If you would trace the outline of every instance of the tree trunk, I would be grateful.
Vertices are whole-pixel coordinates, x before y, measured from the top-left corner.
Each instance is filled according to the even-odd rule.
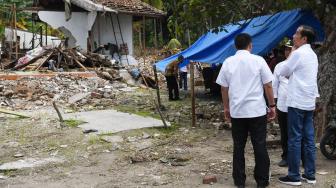
[[[319,60],[318,83],[320,95],[320,104],[315,114],[315,123],[317,131],[317,142],[321,137],[325,128],[334,118],[336,121],[336,58],[336,33],[334,29],[336,26],[336,20],[334,14],[328,14],[323,17],[319,17],[323,22],[324,27],[326,35],[326,39],[325,43],[322,47],[318,52]]]

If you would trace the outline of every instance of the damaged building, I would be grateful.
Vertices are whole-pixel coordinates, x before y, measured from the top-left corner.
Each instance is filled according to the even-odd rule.
[[[67,43],[68,47],[77,47],[90,52],[98,52],[100,47],[104,46],[105,55],[118,55],[121,60],[120,54],[125,55],[134,55],[133,36],[133,21],[144,19],[146,18],[157,19],[164,17],[165,13],[139,0],[70,0],[39,0],[34,8],[35,12],[41,21],[45,22],[54,28],[56,28],[62,31],[67,39]]]

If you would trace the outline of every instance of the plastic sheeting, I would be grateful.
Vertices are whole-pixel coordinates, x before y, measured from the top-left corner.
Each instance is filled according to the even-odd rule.
[[[301,25],[308,25],[314,28],[317,34],[317,41],[323,41],[325,37],[323,29],[319,21],[315,18],[311,12],[298,9],[294,10],[282,12],[272,15],[257,17],[247,21],[241,21],[240,24],[228,24],[223,26],[226,31],[215,33],[210,31],[202,36],[192,45],[187,49],[181,52],[156,63],[157,69],[164,72],[166,65],[175,60],[176,60],[179,55],[183,55],[185,59],[181,66],[181,67],[187,64],[191,61],[212,64],[222,63],[228,57],[233,55],[236,51],[234,44],[234,37],[240,33],[247,33],[251,35],[253,45],[252,54],[265,55],[282,41],[284,37],[292,38],[292,37],[296,30]]]

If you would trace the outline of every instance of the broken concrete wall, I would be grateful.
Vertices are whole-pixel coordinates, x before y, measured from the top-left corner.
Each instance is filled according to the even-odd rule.
[[[96,20],[93,26],[92,31],[94,35],[94,40],[97,44],[98,45],[103,45],[108,43],[117,44],[118,42],[118,46],[119,48],[121,43],[122,45],[122,40],[116,14],[112,14],[114,28],[115,34],[116,32],[117,43],[116,43],[114,34],[111,22],[111,14],[109,14],[101,15],[101,14],[96,17]],[[125,43],[127,43],[128,48],[130,56],[131,55],[133,55],[133,20],[131,15],[119,14],[118,15],[123,38]],[[100,37],[98,34],[100,31]]]
[[[28,31],[20,30],[18,28],[17,32],[17,36],[21,37],[20,38],[20,49],[30,49],[31,47],[31,42],[33,38],[33,33],[32,33]],[[52,46],[53,47],[59,45],[60,41],[54,39],[58,39],[57,37],[49,36],[47,38],[47,44]],[[12,34],[13,33],[11,28],[5,28],[5,33],[6,41],[16,41],[16,38],[14,37],[13,39]],[[38,33],[35,39],[35,45],[37,46],[39,44],[41,36]],[[42,38],[42,44],[44,47],[46,43],[45,40],[45,35],[43,35]],[[45,32],[44,30],[43,32]],[[15,35],[15,33],[13,34]]]
[[[95,17],[96,13],[94,12],[73,12],[72,14],[72,18],[68,21],[65,20],[65,16],[64,12],[48,11],[39,11],[39,13],[38,14],[41,20],[47,23],[54,28],[64,28],[69,31],[71,32],[65,34],[69,35],[67,37],[75,39],[73,43],[69,43],[69,47],[73,47],[78,46],[83,49],[86,50],[87,48],[87,44],[88,32],[92,27],[92,17]]]

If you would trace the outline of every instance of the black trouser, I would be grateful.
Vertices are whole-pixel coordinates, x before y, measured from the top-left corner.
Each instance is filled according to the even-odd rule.
[[[269,185],[269,173],[270,161],[268,153],[266,147],[266,137],[267,115],[259,117],[251,118],[232,118],[232,135],[234,144],[233,163],[233,175],[235,186],[244,185],[246,179],[245,168],[245,162],[244,151],[248,135],[250,133],[252,145],[253,145],[255,160],[254,177],[258,185],[265,186]]]
[[[288,137],[287,120],[287,113],[285,112],[283,112],[277,109],[278,121],[280,128],[281,137],[282,155],[281,154],[282,159],[287,161],[288,147]]]
[[[179,90],[177,82],[176,76],[166,76],[167,86],[169,93],[169,99],[171,100],[180,98],[179,97]],[[173,95],[173,91],[174,93],[174,98]]]

